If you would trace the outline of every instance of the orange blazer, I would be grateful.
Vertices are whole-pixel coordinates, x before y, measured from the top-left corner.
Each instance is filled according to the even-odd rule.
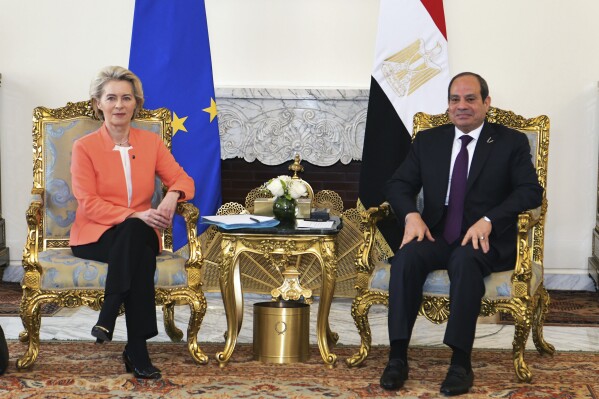
[[[73,193],[78,202],[75,220],[70,233],[70,245],[80,245],[96,242],[107,229],[122,222],[132,213],[149,209],[154,192],[156,174],[171,191],[182,191],[180,201],[193,199],[195,190],[194,181],[176,161],[164,144],[160,136],[148,131],[130,128],[129,144],[133,147],[129,151],[131,167],[132,193],[131,204],[128,208],[127,188],[124,170],[119,151],[113,150],[115,146],[104,124],[100,129],[75,141],[72,149],[71,172]],[[161,245],[160,232],[156,230]]]

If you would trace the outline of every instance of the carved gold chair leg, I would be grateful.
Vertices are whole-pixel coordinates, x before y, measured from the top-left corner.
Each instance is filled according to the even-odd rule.
[[[372,342],[371,332],[368,320],[368,316],[370,305],[365,306],[355,299],[352,304],[352,317],[354,318],[354,322],[358,330],[360,336],[361,344],[358,352],[346,359],[346,364],[350,367],[356,367],[362,364],[366,359],[370,350]]]
[[[162,308],[163,314],[164,324],[165,330],[172,342],[177,342],[181,341],[183,337],[183,333],[176,325],[174,321],[174,315],[175,303],[171,300],[170,302],[164,303]]]
[[[513,359],[516,376],[522,382],[531,382],[532,378],[532,374],[527,365],[524,359],[525,348],[531,328],[532,312],[528,310],[524,313],[515,314],[517,313],[511,313],[514,318],[515,331],[513,345]]]
[[[346,359],[346,364],[350,367],[356,367],[362,364],[368,356],[372,342],[372,336],[368,318],[370,307],[375,304],[379,304],[388,307],[388,293],[382,292],[373,292],[371,291],[364,295],[358,296],[353,300],[351,313],[360,336],[361,342],[360,349],[350,357]]]
[[[201,364],[207,364],[209,360],[208,356],[202,351],[198,344],[197,337],[204,316],[207,308],[207,303],[205,297],[202,292],[199,292],[195,298],[191,298],[188,302],[191,313],[187,333],[188,350],[196,363]]]
[[[20,315],[25,331],[21,332],[19,337],[20,341],[26,343],[28,346],[26,351],[20,359],[18,359],[16,365],[18,370],[31,368],[37,359],[39,352],[40,344],[41,308],[42,303],[46,302],[45,298],[41,295],[30,296],[23,300],[21,304]]]
[[[538,303],[533,316],[532,329],[533,341],[537,350],[541,355],[546,354],[551,356],[555,353],[555,349],[553,345],[545,341],[543,334],[543,327],[546,315],[547,314],[550,302],[550,298],[547,291],[543,285],[537,289],[538,297]]]

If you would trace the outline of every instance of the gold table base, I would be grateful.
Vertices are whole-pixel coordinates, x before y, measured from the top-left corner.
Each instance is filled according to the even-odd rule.
[[[270,295],[275,299],[280,298],[284,300],[291,300],[298,301],[303,297],[305,302],[308,304],[312,304],[312,290],[302,287],[299,281],[300,272],[294,267],[287,267],[282,274],[285,277],[282,285],[272,290]]]
[[[223,257],[219,265],[220,277],[220,285],[227,321],[227,328],[225,346],[222,352],[216,353],[216,358],[222,368],[228,362],[234,350],[242,323],[243,313],[243,299],[239,266],[239,256],[244,252],[251,252],[261,254],[278,268],[284,268],[287,278],[281,287],[273,290],[273,294],[280,295],[284,298],[299,295],[309,299],[311,295],[311,291],[295,285],[295,278],[299,282],[299,272],[287,266],[289,257],[306,254],[312,254],[318,259],[322,269],[322,285],[317,317],[317,328],[316,332],[319,349],[324,363],[329,366],[334,366],[338,357],[331,351],[338,340],[338,335],[331,331],[328,319],[335,286],[337,270],[336,243],[336,234],[294,234],[290,235],[237,233],[223,232],[221,244]],[[275,260],[276,255],[281,261]]]

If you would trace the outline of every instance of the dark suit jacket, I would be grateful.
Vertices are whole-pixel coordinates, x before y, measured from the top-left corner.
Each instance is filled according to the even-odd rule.
[[[498,124],[485,122],[477,142],[468,177],[462,228],[462,234],[479,219],[486,216],[492,220],[492,231],[489,238],[491,246],[499,252],[501,263],[498,268],[505,269],[513,259],[515,252],[517,231],[516,226],[518,213],[540,206],[542,202],[543,192],[531,161],[530,148],[526,135]],[[409,154],[387,183],[386,190],[386,197],[399,221],[403,224],[406,214],[417,211],[416,198],[422,187],[424,203],[422,214],[423,219],[433,234],[440,234],[445,210],[445,201],[448,185],[452,148],[455,132],[455,125],[449,124],[418,133],[412,144]]]

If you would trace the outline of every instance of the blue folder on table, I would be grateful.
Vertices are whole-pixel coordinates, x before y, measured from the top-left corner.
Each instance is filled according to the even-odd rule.
[[[211,224],[221,228],[231,230],[229,229],[254,228],[265,228],[277,226],[280,222],[273,217],[253,215],[245,214],[240,215],[228,215],[204,216],[200,218],[200,223],[205,224]]]

